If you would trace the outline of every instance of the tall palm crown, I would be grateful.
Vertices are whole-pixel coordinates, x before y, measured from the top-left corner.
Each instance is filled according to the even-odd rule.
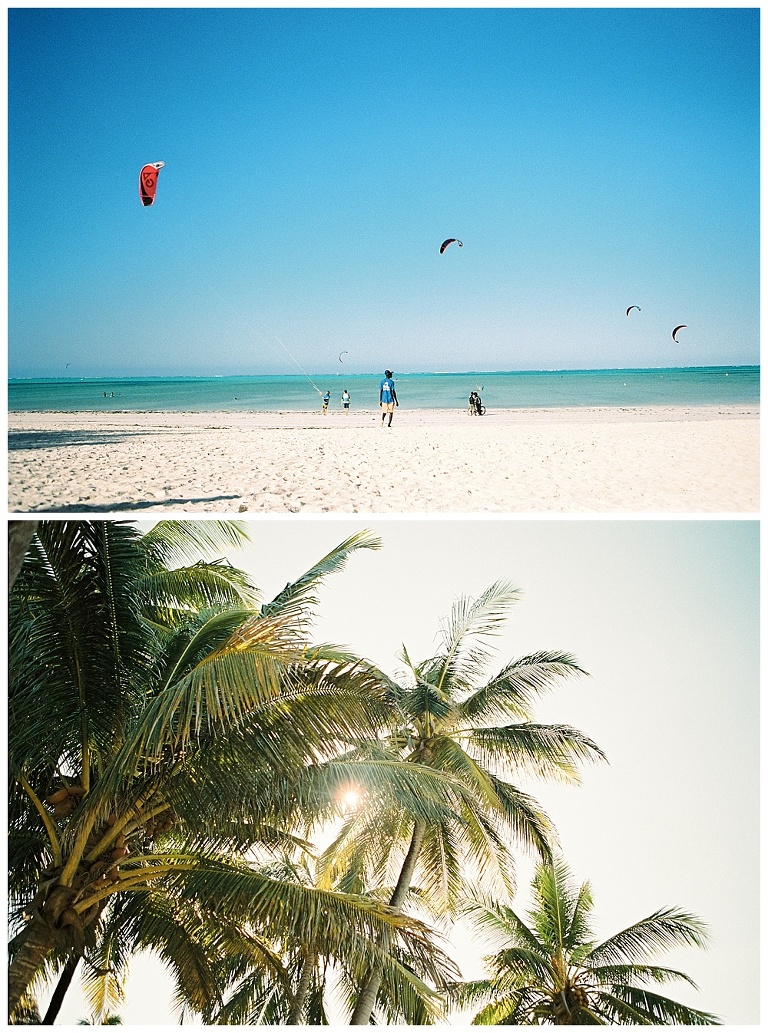
[[[488,641],[498,632],[520,593],[506,582],[497,582],[474,600],[459,598],[443,625],[441,649],[426,661],[414,663],[404,647],[405,678],[391,687],[399,722],[385,743],[391,753],[416,766],[438,771],[463,785],[466,792],[456,805],[429,822],[395,810],[381,812],[365,808],[351,819],[328,854],[381,870],[381,856],[393,858],[408,844],[389,904],[401,908],[416,876],[423,899],[450,909],[457,900],[469,864],[509,890],[514,882],[510,841],[520,843],[543,856],[549,856],[554,835],[553,826],[536,801],[508,778],[522,774],[577,781],[579,763],[604,757],[597,744],[570,726],[537,724],[530,719],[534,699],[566,678],[584,673],[571,655],[560,652],[540,652],[510,661],[488,679],[487,668],[492,655]],[[375,966],[356,1003],[351,1024],[367,1024],[371,1018],[378,987]]]
[[[254,848],[287,840],[298,811],[314,804],[306,783],[323,786],[323,768],[351,742],[376,735],[392,719],[387,683],[372,666],[336,647],[310,645],[307,632],[318,583],[360,548],[377,548],[379,540],[364,532],[349,539],[264,606],[246,576],[223,563],[194,558],[243,540],[242,528],[230,522],[163,522],[146,535],[121,522],[42,521],[12,592],[10,606],[9,861],[13,938],[8,1002],[12,1011],[35,982],[73,958],[91,957],[95,971],[119,966],[132,946],[154,946],[174,967],[180,994],[201,1013],[217,995],[216,965],[230,951],[270,960],[268,939],[322,935],[328,956],[363,954],[371,938],[390,928],[435,975],[425,930],[360,897],[271,879],[247,859]]]
[[[704,924],[694,916],[674,908],[662,909],[601,942],[595,940],[590,924],[594,905],[588,881],[575,887],[569,869],[561,857],[539,864],[532,883],[533,905],[525,921],[508,905],[478,897],[465,908],[484,934],[500,942],[501,949],[486,960],[492,972],[490,978],[456,985],[449,996],[459,1007],[483,1006],[473,1019],[473,1024],[496,1025],[570,1024],[611,1024],[688,1025],[719,1024],[715,1015],[683,1005],[646,988],[679,980],[696,986],[684,973],[649,963],[655,951],[678,946],[707,944]]]

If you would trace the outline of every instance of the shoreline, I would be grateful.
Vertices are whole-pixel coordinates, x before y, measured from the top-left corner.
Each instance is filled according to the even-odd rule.
[[[599,420],[605,422],[623,422],[628,418],[658,420],[740,418],[759,418],[760,408],[758,403],[706,403],[698,405],[644,405],[527,407],[489,409],[483,417],[470,417],[467,408],[395,408],[395,418],[409,423],[448,422],[470,419],[478,422],[499,423]],[[338,419],[353,425],[380,417],[380,409],[357,407],[345,413],[338,408],[330,408],[325,416],[319,409],[238,410],[232,409],[180,410],[159,409],[145,410],[130,409],[100,410],[13,410],[8,412],[9,432],[24,429],[26,421],[48,424],[90,422],[125,424],[133,420],[138,426],[150,420],[169,422],[175,420],[192,425],[200,425],[211,420],[228,420],[233,423],[260,426],[276,423],[282,426],[324,426]]]
[[[466,410],[396,408],[392,428],[382,427],[379,409],[269,412],[215,411],[9,412],[9,508],[12,512],[409,513],[713,513],[759,512],[759,407],[755,405],[689,405],[490,410],[484,417],[471,417]]]

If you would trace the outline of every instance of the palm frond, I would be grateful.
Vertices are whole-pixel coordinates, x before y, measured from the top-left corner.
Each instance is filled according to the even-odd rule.
[[[142,578],[139,585],[139,603],[143,617],[147,620],[167,627],[187,618],[193,610],[227,607],[255,609],[259,601],[259,592],[250,582],[248,576],[224,561],[206,562],[201,561],[190,566],[152,571]]]
[[[554,825],[535,799],[513,785],[489,773],[498,802],[497,813],[514,837],[517,843],[546,861],[551,855],[552,849],[557,837]]]
[[[644,962],[651,951],[689,945],[704,947],[709,943],[706,924],[696,916],[676,908],[664,908],[607,939],[593,948],[587,956],[591,964],[616,964]]]
[[[578,783],[580,779],[578,764],[606,759],[604,753],[592,740],[577,729],[566,725],[544,725],[528,722],[500,727],[474,728],[467,736],[467,742],[482,763],[495,765],[499,769],[528,771],[539,777]]]
[[[488,1002],[489,998],[495,996],[494,984],[489,979],[478,979],[462,982],[450,983],[446,989],[446,997],[450,1006],[455,1009],[463,1009],[473,1006],[483,1005]]]
[[[456,705],[457,722],[489,723],[506,717],[530,719],[532,705],[539,696],[555,687],[566,678],[588,674],[578,664],[571,654],[557,651],[542,651],[513,660],[485,685]]]
[[[464,899],[461,911],[479,928],[491,948],[504,949],[510,945],[523,948],[546,959],[548,948],[537,937],[535,933],[510,906],[492,898],[472,887],[471,895]]]
[[[418,882],[420,891],[423,895],[420,899],[436,913],[440,913],[455,906],[459,896],[463,882],[463,860],[460,840],[454,823],[447,822],[439,823],[433,822],[428,825],[418,862],[419,877]]]
[[[595,985],[610,986],[624,985],[629,986],[640,986],[645,983],[654,982],[661,984],[679,981],[684,982],[695,989],[699,989],[692,978],[682,972],[664,967],[653,965],[645,965],[638,963],[594,966],[590,964],[586,966],[590,979]]]
[[[441,967],[434,962],[435,953],[427,926],[392,909],[363,897],[306,887],[267,878],[260,872],[244,866],[211,858],[199,861],[191,870],[176,873],[173,880],[187,898],[196,900],[199,906],[211,909],[220,919],[249,917],[255,931],[268,939],[289,939],[295,942],[321,942],[326,956],[343,959],[349,955],[350,937],[365,941],[365,951],[372,951],[384,932],[400,943],[416,958],[428,978],[440,979]]]
[[[80,980],[83,994],[95,1024],[103,1024],[103,1020],[124,1002],[125,986],[124,973],[120,973],[112,963],[108,951],[100,949],[98,955],[94,953],[89,956]],[[101,945],[103,949],[104,944],[97,944],[97,950]]]
[[[9,610],[9,667],[10,723],[13,730],[9,743],[12,766],[20,767],[29,761],[57,764],[65,754],[75,766],[101,764],[119,739],[137,684],[150,662],[145,637],[132,596],[137,579],[138,534],[123,524],[102,522],[80,523],[42,521],[12,595]]]
[[[646,990],[625,987],[620,990],[616,987],[613,994],[600,992],[599,997],[604,1006],[612,1012],[614,1020],[621,1019],[626,1022],[654,1025],[720,1025],[720,1019],[714,1014],[694,1009]]]
[[[570,870],[562,857],[555,856],[547,863],[542,863],[538,866],[534,876],[533,884],[535,895],[535,904],[530,914],[538,936],[542,941],[549,944],[552,952],[562,953],[571,937],[571,923],[579,895],[573,888],[570,881]]]
[[[262,607],[262,618],[279,614],[289,615],[295,620],[308,619],[318,600],[317,589],[328,575],[343,570],[352,554],[361,549],[378,550],[382,544],[380,539],[369,531],[363,530],[349,537],[300,577],[286,586],[273,600]]]
[[[219,555],[223,551],[240,547],[249,541],[248,525],[245,521],[212,519],[198,520],[160,520],[154,527],[141,536],[141,547],[150,563],[159,566],[185,565],[196,560],[201,556],[208,557]]]
[[[466,685],[468,677],[482,668],[491,655],[484,643],[490,637],[498,634],[511,604],[519,600],[521,593],[507,581],[497,581],[474,600],[462,597],[454,603],[450,615],[441,623],[443,654],[440,672],[435,684],[440,688],[447,684]]]
[[[520,1025],[516,1018],[523,998],[523,991],[513,991],[499,999],[490,1000],[472,1020],[472,1025]]]
[[[590,920],[594,905],[590,883],[586,881],[580,885],[572,910],[569,930],[565,945],[570,952],[573,963],[581,963],[583,957],[587,955],[593,939],[593,935]]]

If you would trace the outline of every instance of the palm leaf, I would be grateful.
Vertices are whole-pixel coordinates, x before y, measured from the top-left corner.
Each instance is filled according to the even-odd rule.
[[[556,839],[556,830],[551,821],[535,799],[513,785],[489,773],[489,778],[493,785],[498,802],[498,814],[518,843],[546,860],[551,856],[552,846]]]
[[[506,947],[512,945],[526,949],[534,954],[538,954],[543,960],[547,957],[548,949],[512,908],[479,892],[473,887],[472,894],[464,900],[462,912],[476,924],[492,948],[496,944]]]
[[[441,625],[444,652],[436,684],[439,689],[448,684],[460,686],[468,684],[468,678],[484,665],[491,655],[483,644],[484,640],[498,633],[511,604],[519,600],[521,593],[508,582],[498,581],[485,590],[475,601],[463,596],[454,603],[450,615]]]
[[[620,990],[616,987],[612,995],[601,993],[602,1000],[611,1004],[615,1014],[632,1014],[641,1016],[645,1024],[660,1025],[707,1025],[720,1024],[720,1020],[713,1014],[694,1009],[644,989],[624,987]]]
[[[705,947],[708,941],[706,925],[696,916],[675,908],[665,908],[657,911],[648,917],[609,938],[593,948],[587,956],[591,964],[620,964],[628,962],[643,962],[650,951],[688,945]]]
[[[578,782],[580,777],[577,765],[584,762],[606,759],[603,752],[591,739],[573,727],[565,725],[544,725],[528,722],[496,728],[474,728],[467,736],[467,741],[482,763],[491,763],[502,769],[527,770],[541,778],[555,778],[569,782]]]
[[[149,573],[141,579],[139,586],[139,601],[144,619],[170,627],[177,621],[188,617],[192,609],[231,607],[254,609],[259,602],[259,592],[251,585],[247,575],[223,561],[200,563],[171,570],[163,569]]]
[[[248,526],[244,521],[211,519],[190,519],[181,521],[161,521],[141,536],[141,547],[149,562],[154,566],[166,567],[194,562],[200,555],[213,556],[223,551],[240,547],[249,540]]]
[[[494,722],[502,717],[530,718],[530,710],[537,697],[556,686],[563,678],[586,674],[570,653],[541,651],[512,661],[485,685],[456,705],[457,722],[485,723]]]
[[[370,532],[364,530],[349,537],[295,581],[288,583],[285,587],[273,600],[262,607],[262,617],[273,616],[279,614],[297,619],[307,619],[312,609],[318,604],[317,588],[329,574],[343,570],[352,554],[361,549],[378,550],[381,546],[381,540]]]
[[[634,963],[627,964],[605,965],[598,966],[586,965],[590,979],[597,985],[607,986],[623,984],[629,986],[638,986],[644,983],[651,982],[662,984],[677,981],[683,981],[695,989],[698,989],[697,984],[688,976],[682,972],[664,967]]]

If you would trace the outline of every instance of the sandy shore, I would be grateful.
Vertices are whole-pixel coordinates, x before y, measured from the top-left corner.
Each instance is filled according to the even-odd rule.
[[[478,418],[458,411],[397,409],[392,428],[383,428],[378,410],[319,413],[48,413],[9,413],[9,509],[13,512],[247,512],[251,513],[540,512],[626,513],[757,512],[759,508],[759,412],[752,406],[597,408],[497,411]]]

